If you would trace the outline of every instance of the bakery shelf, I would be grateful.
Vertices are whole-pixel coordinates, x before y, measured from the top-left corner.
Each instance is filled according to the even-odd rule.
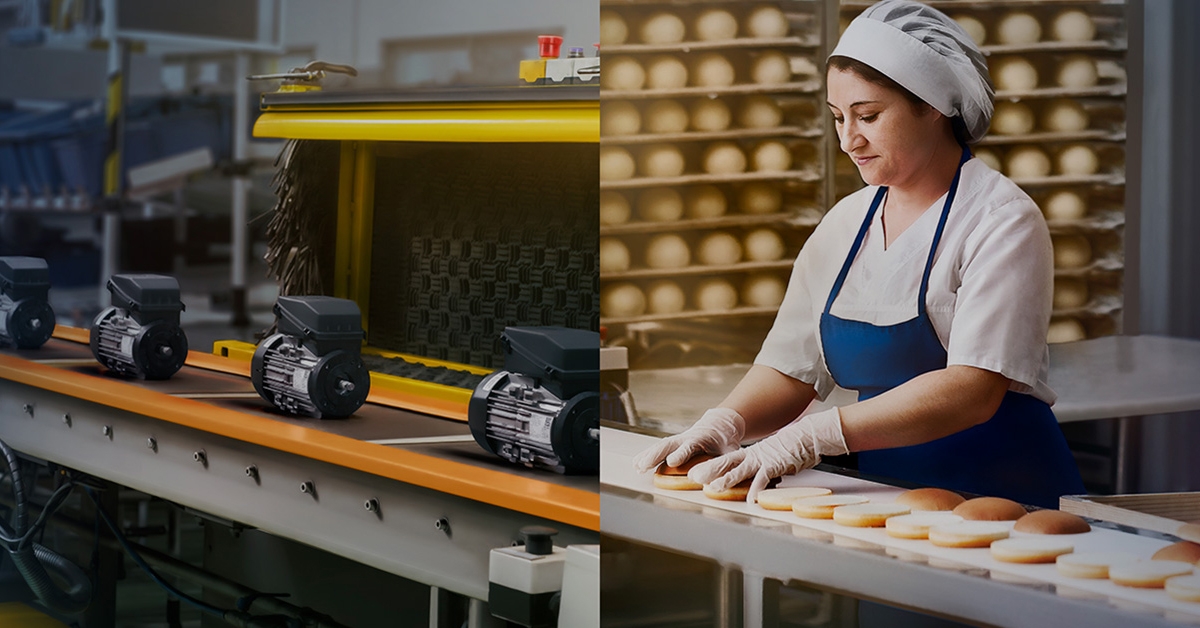
[[[1088,303],[1081,307],[1065,309],[1055,309],[1051,312],[1053,317],[1106,317],[1121,311],[1123,307],[1120,297],[1115,295],[1106,295],[1090,299]]]
[[[987,56],[1001,54],[1016,54],[1046,52],[1123,52],[1127,50],[1127,43],[1122,41],[1094,40],[1083,42],[1055,41],[1041,41],[1030,44],[994,44],[981,46],[982,52]]]
[[[818,93],[821,88],[821,79],[815,77],[803,81],[775,84],[761,84],[745,83],[722,87],[689,87],[670,89],[628,90],[601,90],[600,100],[624,100],[683,97],[701,97],[728,95],[775,94]]]
[[[1125,184],[1125,177],[1123,173],[1108,173],[1106,174],[1084,175],[1054,175],[1045,177],[1029,178],[1011,178],[1018,185],[1024,187],[1035,187],[1069,185],[1082,185],[1086,184],[1110,186],[1120,186]]]
[[[1015,135],[989,134],[980,140],[976,145],[981,146],[991,146],[1015,144],[1068,142],[1083,141],[1126,142],[1126,134],[1123,130],[1119,131],[1109,131],[1101,129],[1090,129],[1077,132],[1043,132]]]
[[[728,49],[747,49],[766,48],[775,49],[793,47],[811,48],[819,45],[819,38],[815,36],[801,36],[773,38],[739,38],[728,40],[700,41],[687,41],[670,44],[630,44],[610,45],[602,47],[603,54],[670,53],[674,52],[683,53]]]
[[[773,213],[775,214],[757,215],[734,214],[713,218],[693,219],[659,222],[634,222],[618,225],[605,225],[600,227],[599,234],[605,236],[652,233],[668,231],[675,232],[723,228],[756,227],[774,225],[796,228],[807,227],[815,227],[820,220],[819,216],[808,213],[802,216],[788,213]]]
[[[1052,234],[1089,232],[1110,232],[1125,226],[1125,214],[1120,211],[1099,211],[1078,220],[1057,221],[1047,220],[1047,226]]]
[[[710,311],[690,310],[668,314],[648,314],[631,317],[601,317],[601,325],[611,325],[644,323],[705,318],[726,318],[760,316],[773,316],[778,312],[778,307],[738,307],[733,309],[724,311]]]
[[[807,128],[796,126],[735,129],[709,132],[693,131],[674,133],[640,134],[620,136],[601,136],[600,145],[630,145],[639,144],[729,140],[760,138],[792,138],[815,139],[824,135],[822,128]]]
[[[1055,277],[1088,279],[1087,278],[1108,276],[1124,269],[1124,265],[1120,260],[1103,258],[1094,261],[1085,266],[1077,268],[1055,268],[1054,273]]]
[[[823,177],[813,169],[766,172],[748,172],[732,174],[696,174],[673,177],[647,177],[610,181],[601,181],[600,190],[630,189],[652,187],[666,187],[710,183],[731,183],[761,181],[778,181],[795,180],[809,182],[820,181]]]
[[[601,273],[601,280],[649,279],[654,278],[669,278],[687,276],[716,275],[722,274],[789,269],[794,265],[794,259],[785,259],[780,261],[764,262],[744,262],[728,265],[693,265],[682,268],[666,269],[638,269],[615,273]]]
[[[1031,99],[1040,98],[1126,96],[1127,84],[1123,82],[1096,86],[1085,88],[1055,87],[1037,88],[1030,90],[1002,90],[995,93],[995,100],[1016,99]]]

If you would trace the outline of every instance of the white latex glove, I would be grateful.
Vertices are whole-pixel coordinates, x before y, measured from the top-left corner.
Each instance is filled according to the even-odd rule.
[[[636,456],[634,460],[635,469],[643,473],[653,471],[664,459],[668,466],[679,466],[697,454],[703,452],[719,455],[738,450],[745,430],[745,420],[739,413],[729,408],[720,407],[707,410],[694,425],[680,434],[666,438]]]
[[[766,487],[771,479],[807,469],[816,465],[824,455],[837,455],[849,453],[842,430],[839,410],[835,407],[803,417],[782,428],[772,435],[750,446],[693,467],[687,475],[690,479],[719,491],[736,485],[749,478],[754,477],[747,499],[751,503],[755,503],[758,493]]]

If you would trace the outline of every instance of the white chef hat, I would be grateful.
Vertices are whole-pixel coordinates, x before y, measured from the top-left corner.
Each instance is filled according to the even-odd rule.
[[[960,116],[965,124],[969,142],[974,143],[983,137],[989,127],[994,108],[994,92],[985,58],[971,36],[952,19],[935,9],[911,0],[883,0],[865,10],[851,22],[830,56],[843,56],[859,61],[884,74],[948,117]]]

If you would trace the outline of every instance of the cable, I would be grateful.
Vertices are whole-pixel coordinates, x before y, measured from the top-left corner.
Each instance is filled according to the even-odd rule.
[[[160,577],[157,572],[147,564],[126,539],[104,509],[100,505],[99,500],[92,488],[84,486],[84,490],[97,506],[97,511],[120,545],[139,567],[149,575],[151,579],[171,595],[206,613],[223,619],[226,617],[227,611],[192,597],[180,591]]]

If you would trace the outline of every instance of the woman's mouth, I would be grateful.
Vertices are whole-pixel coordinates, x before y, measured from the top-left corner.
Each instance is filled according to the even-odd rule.
[[[872,160],[876,158],[876,156],[872,156],[862,157],[855,156],[853,159],[857,166],[861,167],[865,165]]]

